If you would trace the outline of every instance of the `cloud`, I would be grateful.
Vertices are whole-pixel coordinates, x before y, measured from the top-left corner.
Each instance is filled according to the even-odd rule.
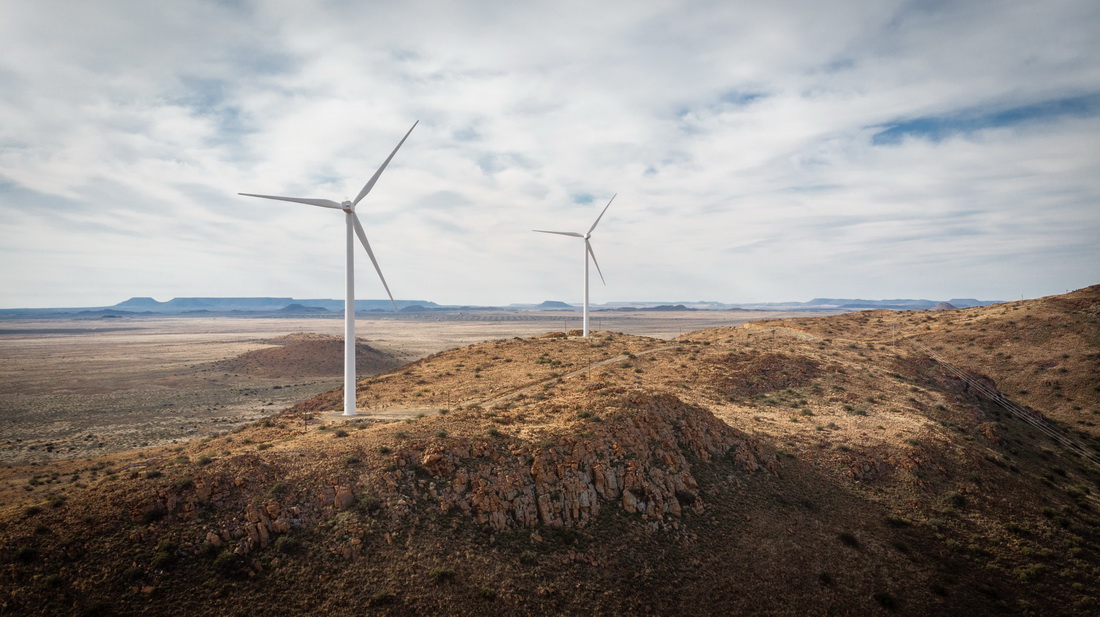
[[[1057,292],[1098,282],[1100,118],[1100,8],[1086,0],[1050,4],[989,2],[553,3],[322,2],[314,3],[184,1],[156,8],[130,2],[12,2],[0,23],[0,115],[0,192],[3,306],[110,304],[131,296],[341,296],[343,224],[337,212],[236,196],[246,191],[341,200],[355,195],[415,119],[421,121],[358,212],[395,295],[461,304],[579,299],[580,253],[529,232],[533,228],[586,229],[612,194],[619,193],[598,231],[596,250],[609,285],[593,287],[594,300],[707,298],[735,302],[833,296],[1013,297]],[[368,269],[360,268],[363,294],[382,294]]]

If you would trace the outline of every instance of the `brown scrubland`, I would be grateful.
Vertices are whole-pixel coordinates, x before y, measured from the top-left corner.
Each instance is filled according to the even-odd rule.
[[[0,614],[653,615],[961,615],[1095,615],[1100,597],[1100,286],[1059,296],[962,310],[904,312],[872,311],[711,327],[663,338],[600,329],[586,340],[575,331],[529,333],[433,350],[410,362],[379,344],[372,371],[357,384],[362,417],[340,417],[341,394],[336,388],[289,403],[280,411],[200,438],[99,456],[44,458],[3,468],[0,482]],[[239,374],[300,369],[288,346],[327,338],[299,335],[219,360],[217,372]]]

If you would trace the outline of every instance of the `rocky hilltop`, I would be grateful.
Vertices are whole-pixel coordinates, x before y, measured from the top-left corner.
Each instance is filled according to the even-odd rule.
[[[0,605],[12,614],[317,614],[356,615],[703,614],[1092,615],[1100,606],[1100,471],[1094,458],[1099,417],[1100,286],[1054,298],[946,311],[876,311],[703,330],[669,341],[599,331],[586,340],[576,332],[492,341],[436,354],[358,384],[364,419],[339,418],[340,392],[327,393],[236,431],[179,446],[7,471],[0,489]]]

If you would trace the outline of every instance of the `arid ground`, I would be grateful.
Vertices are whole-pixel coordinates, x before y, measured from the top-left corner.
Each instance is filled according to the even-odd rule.
[[[169,443],[228,430],[342,385],[342,318],[143,317],[0,320],[0,464],[60,460]],[[405,315],[356,321],[359,340],[392,359],[364,366],[360,357],[360,377],[380,373],[429,354],[485,340],[531,335],[581,326],[578,312],[490,312]],[[778,316],[782,313],[740,312],[594,313],[591,326],[666,339],[700,328]],[[243,354],[284,347],[295,342],[292,361],[279,362],[275,353],[269,353],[270,367],[257,366],[265,357],[236,359]],[[307,332],[332,337],[328,345],[279,338]]]
[[[628,315],[618,324],[609,316],[588,339],[541,321],[437,323],[429,319],[359,323],[365,339],[357,388],[363,417],[342,418],[340,390],[308,375],[336,370],[333,331],[231,321],[216,332],[150,331],[158,343],[117,348],[130,377],[114,381],[123,393],[215,389],[265,402],[301,386],[286,402],[246,410],[192,438],[139,449],[62,452],[7,444],[30,462],[0,466],[0,612],[25,615],[606,615],[843,615],[1094,616],[1100,603],[1100,285],[1058,296],[963,310],[877,311],[739,323],[726,314]],[[110,376],[88,342],[72,382],[94,396],[95,370]],[[60,373],[69,351],[34,354],[23,350]],[[27,377],[45,398],[62,385]],[[166,410],[151,408],[133,416],[162,422]],[[79,350],[80,334],[40,334],[77,339],[59,347]],[[187,348],[212,350],[197,359]]]

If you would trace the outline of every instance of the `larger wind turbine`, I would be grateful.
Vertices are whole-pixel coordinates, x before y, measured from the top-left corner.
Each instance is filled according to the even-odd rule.
[[[362,189],[354,200],[340,203],[325,199],[313,199],[242,193],[240,195],[299,203],[321,207],[341,210],[345,213],[346,231],[345,331],[344,352],[344,416],[356,416],[355,306],[354,281],[354,236],[358,236],[370,259],[396,311],[397,307],[359,220],[355,212],[355,208],[373,188],[380,176],[417,124],[417,120]]]
[[[583,336],[588,338],[589,332],[589,255],[596,267],[602,282],[606,285],[605,281],[591,246],[590,239],[592,233],[617,195],[616,193],[608,203],[587,232],[583,235],[576,232],[569,232],[538,230],[532,230],[537,232],[555,234],[582,238],[584,242],[585,253],[584,258],[583,331]]]

